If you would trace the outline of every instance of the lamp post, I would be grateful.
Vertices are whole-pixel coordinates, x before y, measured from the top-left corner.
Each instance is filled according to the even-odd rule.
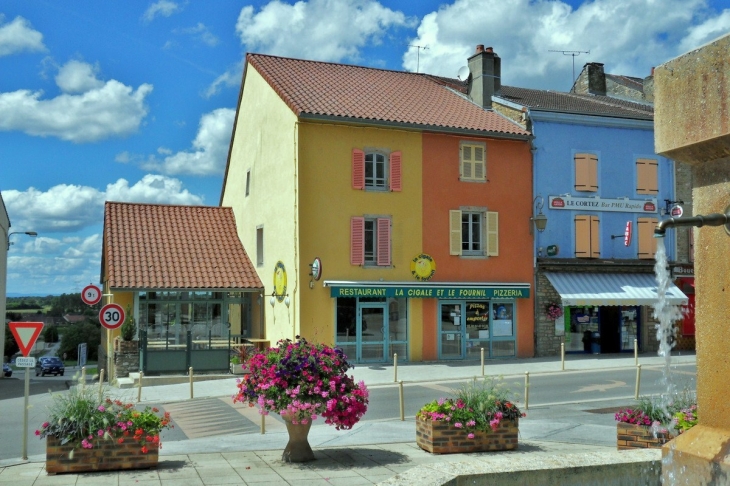
[[[533,204],[538,213],[531,216],[530,219],[531,222],[530,227],[530,234],[533,234],[532,223],[533,223],[538,232],[543,232],[546,228],[547,222],[547,218],[542,212],[542,210],[544,203],[542,196],[538,195],[533,199]]]
[[[0,269],[0,300],[0,315],[1,319],[0,332],[0,344],[2,347],[2,361],[5,362],[5,330],[6,308],[6,294],[7,272],[7,252],[9,251],[11,243],[10,236],[14,234],[24,234],[33,237],[37,237],[37,232],[32,231],[24,232],[8,232],[1,224],[0,226],[5,234],[5,244],[6,252],[4,256],[4,264]],[[0,374],[0,379],[4,378],[4,374]]]

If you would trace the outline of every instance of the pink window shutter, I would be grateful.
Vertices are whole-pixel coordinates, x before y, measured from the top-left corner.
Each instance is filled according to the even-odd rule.
[[[384,218],[377,218],[377,266],[390,266],[391,262],[390,251],[390,219]]]
[[[364,189],[365,183],[365,156],[364,151],[357,149],[353,149],[352,154],[352,185],[354,189]]]
[[[399,150],[390,154],[390,187],[391,191],[401,192],[402,188],[402,161],[402,154]]]
[[[351,265],[364,265],[364,217],[351,217]]]

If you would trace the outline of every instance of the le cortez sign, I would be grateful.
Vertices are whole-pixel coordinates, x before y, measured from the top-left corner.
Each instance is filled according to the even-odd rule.
[[[548,199],[550,209],[599,211],[618,212],[645,213],[657,213],[657,202],[655,198],[644,200],[634,200],[626,198],[613,199],[594,197],[551,196]]]

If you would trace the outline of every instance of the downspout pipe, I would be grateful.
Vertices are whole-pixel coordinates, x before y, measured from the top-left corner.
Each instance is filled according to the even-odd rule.
[[[718,213],[714,213],[703,216],[701,215],[690,217],[685,217],[669,218],[660,222],[654,230],[654,238],[664,238],[668,228],[684,226],[700,227],[705,226],[725,226],[726,231],[730,236],[730,211],[724,214]]]

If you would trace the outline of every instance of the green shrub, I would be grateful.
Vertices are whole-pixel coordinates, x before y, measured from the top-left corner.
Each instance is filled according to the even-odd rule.
[[[132,314],[130,307],[128,305],[126,312],[126,317],[124,322],[121,327],[121,336],[124,341],[129,341],[133,340],[136,334],[136,322]]]

